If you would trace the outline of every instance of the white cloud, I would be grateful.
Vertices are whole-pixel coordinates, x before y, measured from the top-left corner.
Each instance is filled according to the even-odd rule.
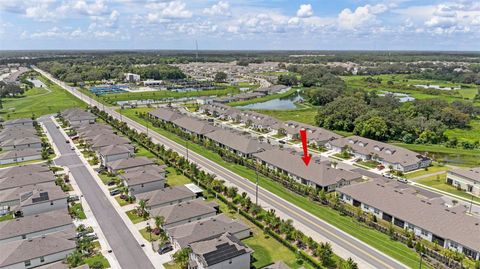
[[[313,16],[313,10],[311,4],[301,4],[297,12],[297,17],[304,18],[305,18]]]
[[[340,29],[347,30],[355,30],[360,28],[360,27],[372,24],[376,22],[377,14],[383,13],[387,10],[387,6],[380,4],[374,6],[368,5],[357,7],[353,12],[347,8],[341,11],[341,12],[338,16],[338,25]]]
[[[118,26],[118,22],[120,14],[117,10],[113,10],[108,16],[90,16],[91,22],[89,29],[102,28],[115,28]]]
[[[151,11],[147,14],[147,21],[151,23],[158,22],[166,22],[171,20],[169,19],[177,19],[188,18],[192,17],[192,12],[186,9],[186,3],[176,0],[173,1],[165,2],[152,3],[146,4],[146,8]]]
[[[92,3],[88,3],[84,0],[79,0],[72,4],[73,9],[82,14],[89,15],[100,15],[105,13],[108,9],[104,1],[102,0],[96,0],[96,1]]]
[[[205,8],[203,11],[204,14],[211,15],[218,15],[229,16],[231,15],[230,10],[230,6],[228,2],[222,0],[208,8]]]

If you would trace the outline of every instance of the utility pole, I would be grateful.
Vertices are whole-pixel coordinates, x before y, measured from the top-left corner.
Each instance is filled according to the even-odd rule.
[[[188,147],[188,143],[189,143],[187,139],[186,142],[186,157],[187,163],[189,160],[189,158],[188,153],[189,155]]]
[[[258,207],[258,184],[259,180],[258,169],[258,164],[255,164],[256,180],[255,198],[255,203]]]

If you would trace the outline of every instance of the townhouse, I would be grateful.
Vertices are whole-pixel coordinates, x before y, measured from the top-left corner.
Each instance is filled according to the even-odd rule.
[[[66,209],[62,209],[38,214],[37,214],[0,222],[0,245],[12,241],[29,239],[69,229],[74,229],[75,227],[72,222],[72,220]]]
[[[107,163],[106,167],[108,171],[117,173],[118,172],[122,170],[124,171],[130,169],[138,168],[146,166],[153,165],[154,163],[153,161],[148,158],[144,157],[131,157],[133,158],[121,159],[117,160]]]
[[[324,145],[328,142],[337,139],[341,138],[341,136],[331,131],[318,127],[293,121],[286,121],[278,125],[277,133],[284,133],[289,139],[298,140],[300,139],[300,130],[305,129],[306,131],[308,144],[312,144],[317,146]]]
[[[35,136],[25,137],[14,137],[4,140],[0,142],[0,146],[4,151],[18,149],[34,148],[41,149],[42,147],[42,142],[40,138],[37,137],[39,136],[33,135]]]
[[[351,184],[362,180],[362,175],[339,168],[335,168],[333,164],[327,161],[323,161],[318,158],[312,158],[309,165],[307,167],[301,158],[304,155],[294,150],[287,150],[276,148],[257,153],[253,155],[257,160],[270,169],[277,171],[288,176],[298,182],[303,184],[327,191],[332,191],[339,187]]]
[[[219,147],[225,148],[234,153],[242,157],[249,158],[255,153],[269,149],[273,147],[268,144],[260,142],[256,139],[246,136],[234,131],[222,129],[205,134],[205,138],[209,139]]]
[[[35,121],[30,118],[18,118],[20,119],[8,120],[10,121],[6,121],[1,125],[5,128],[23,126],[33,126]]]
[[[206,240],[192,243],[188,246],[191,250],[189,257],[188,269],[214,269],[218,268],[241,269],[249,269],[250,266],[252,250],[246,246],[239,240],[229,233],[226,233],[216,238]]]
[[[245,110],[240,112],[237,116],[239,118],[240,122],[244,124],[249,128],[257,130],[264,132],[276,132],[280,123],[277,119],[263,114],[252,111]]]
[[[373,180],[337,189],[341,200],[351,205],[359,208],[374,215],[379,219],[387,221],[400,228],[410,230],[414,232],[416,236],[432,242],[436,242],[440,246],[460,252],[474,259],[480,259],[480,232],[479,234],[480,221],[480,217],[467,214],[466,208],[460,205],[456,206],[447,206],[441,197],[435,197],[429,198],[418,189],[395,181],[390,181],[379,178]]]
[[[39,163],[41,164],[36,164],[20,165],[7,168],[3,169],[0,169],[0,178],[2,178],[21,175],[24,174],[33,174],[49,172],[51,173],[51,171],[48,165],[44,163]]]
[[[171,122],[184,116],[176,110],[171,108],[167,108],[161,107],[149,112],[149,116],[153,118],[161,121],[165,123],[170,122]]]
[[[198,111],[201,113],[203,113],[216,118],[218,117],[219,119],[224,120],[234,121],[238,118],[236,117],[241,111],[241,110],[225,105],[218,103],[213,103],[201,106],[200,107]]]
[[[124,170],[126,171],[118,176],[122,179],[124,184],[128,189],[130,194],[134,196],[140,193],[152,191],[159,189],[163,189],[165,184],[165,171],[164,166],[150,165],[140,167],[131,169]]]
[[[3,175],[0,174],[0,191],[23,186],[39,184],[39,183],[54,182],[55,178],[54,174],[50,171],[40,172],[34,172],[36,171],[21,173],[20,169],[14,169],[11,171],[18,171],[18,173],[9,173],[7,172]],[[29,165],[25,165],[25,169],[28,169]]]
[[[89,145],[92,150],[97,151],[101,149],[102,147],[122,145],[129,145],[131,142],[127,139],[123,137],[113,134],[104,134],[102,135],[98,135],[92,138],[90,142],[88,142]]]
[[[183,131],[189,134],[195,135],[199,138],[203,138],[207,133],[215,131],[219,129],[219,128],[214,126],[210,124],[206,121],[197,119],[197,118],[186,116],[185,116],[172,121],[172,123]]]
[[[377,141],[357,136],[352,136],[333,140],[326,143],[326,147],[338,152],[347,151],[355,156],[355,158],[366,160],[373,160],[378,162],[385,167],[389,167],[392,166],[394,170],[405,172],[427,167],[431,164],[431,159],[409,150],[399,147]]]
[[[96,121],[96,116],[84,109],[78,108],[70,108],[72,109],[67,109],[61,112],[60,115],[62,117],[69,122],[71,126],[81,125],[86,123],[88,124],[92,124]]]
[[[153,217],[158,216],[163,216],[165,221],[163,228],[166,229],[183,224],[192,222],[214,216],[218,213],[218,205],[214,203],[207,203],[202,199],[197,199],[188,201],[177,204],[156,208],[151,210],[149,214]]]
[[[140,193],[135,195],[137,201],[146,200],[148,209],[154,209],[165,206],[177,204],[184,202],[193,200],[197,198],[197,195],[188,188],[182,185],[176,186]]]
[[[453,169],[447,171],[446,181],[447,183],[472,194],[480,197],[480,167],[475,168],[465,169],[461,168]]]
[[[39,237],[21,240],[12,241],[4,244],[0,244],[0,268],[5,269],[32,268],[66,259],[66,257],[76,249],[76,243],[72,236],[68,236],[64,233],[54,233]]]
[[[192,243],[218,237],[227,232],[234,236],[238,239],[241,240],[251,236],[251,228],[237,219],[232,219],[222,214],[220,214],[215,216],[200,220],[200,221],[184,224],[167,229],[166,232],[169,237],[171,242],[176,246],[182,248],[186,247]]]
[[[34,160],[38,160],[42,158],[42,150],[38,148],[27,148],[25,149],[17,149],[5,152],[0,154],[0,165],[28,161]]]
[[[101,147],[98,151],[98,153],[101,165],[105,166],[110,162],[122,159],[126,159],[130,158],[134,156],[134,146],[130,144],[123,144],[121,145],[111,145],[103,147]]]

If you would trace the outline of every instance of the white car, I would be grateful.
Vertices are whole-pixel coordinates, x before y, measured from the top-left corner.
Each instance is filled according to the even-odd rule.
[[[384,173],[383,176],[383,177],[387,178],[392,179],[394,178],[392,174],[388,173]]]
[[[397,181],[401,182],[402,183],[409,183],[408,179],[399,177],[398,179],[397,177]]]

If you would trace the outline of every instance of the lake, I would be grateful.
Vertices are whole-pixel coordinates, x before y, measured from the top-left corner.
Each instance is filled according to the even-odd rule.
[[[242,106],[238,106],[237,108],[242,109],[247,109],[270,110],[290,110],[295,109],[297,108],[295,103],[300,102],[304,100],[300,95],[298,92],[296,93],[291,95],[287,97],[274,99],[268,101],[250,104]]]

